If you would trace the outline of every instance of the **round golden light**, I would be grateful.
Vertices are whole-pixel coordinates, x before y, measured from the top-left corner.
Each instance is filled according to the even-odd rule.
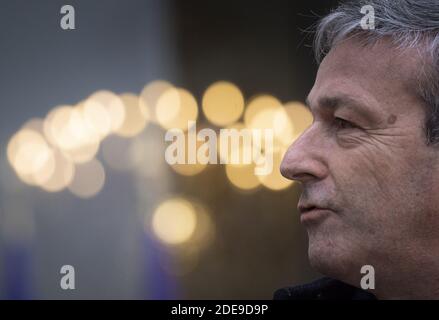
[[[63,147],[61,145],[62,139],[66,140],[64,132],[68,126],[70,119],[71,114],[73,111],[73,106],[63,105],[55,108],[50,111],[45,118],[43,128],[45,137],[49,142],[52,145],[56,147]]]
[[[197,222],[195,210],[192,204],[187,200],[180,198],[173,198],[165,201],[158,206],[152,217],[152,224],[151,222],[152,229],[157,238],[167,244],[172,245],[178,245],[187,242],[193,234],[197,226]]]
[[[188,241],[184,242],[184,246],[172,247],[168,247],[168,253],[172,255],[174,259],[171,260],[167,259],[162,261],[162,267],[171,274],[177,276],[183,276],[193,271],[198,263],[201,251],[208,247],[215,238],[215,227],[211,219],[211,216],[205,206],[200,203],[195,201],[190,201],[195,210],[196,220],[196,228]]]
[[[8,143],[7,152],[8,161],[14,169],[20,179],[24,182],[31,185],[39,185],[46,182],[54,172],[54,158],[52,149],[47,144],[43,136],[36,131],[25,128],[22,129],[13,136]]]
[[[98,152],[100,145],[100,141],[96,138],[91,138],[90,140],[86,141],[82,144],[81,144],[76,147],[64,150],[62,150],[64,154],[70,158],[74,163],[83,163],[87,162],[91,160],[95,157]]]
[[[237,86],[229,82],[224,81],[220,81],[210,85],[204,94],[202,101],[202,105],[203,111],[207,119],[212,123],[218,126],[225,126],[236,122],[242,115],[244,108],[244,98],[241,92]]]
[[[271,111],[275,111],[277,109],[282,108],[282,103],[278,99],[273,96],[269,95],[261,95],[252,99],[249,103],[246,109],[244,116],[244,123],[247,128],[257,127],[258,128],[266,126],[271,125],[271,122],[265,121],[259,116],[261,112]]]
[[[279,168],[286,150],[285,148],[275,148],[273,152],[273,168],[272,172],[266,175],[260,175],[256,176],[264,187],[276,191],[282,190],[287,188],[292,185],[293,181],[287,179],[281,175]],[[265,155],[266,158],[269,155]]]
[[[20,179],[24,182],[30,185],[42,185],[48,181],[54,173],[55,165],[54,155],[52,150],[46,146],[40,145],[29,144],[21,147],[16,157],[16,171]],[[24,168],[28,168],[30,171],[25,172]]]
[[[240,189],[245,190],[253,190],[260,186],[260,182],[254,172],[255,168],[255,164],[239,165],[227,164],[225,168],[227,177],[231,184]]]
[[[196,100],[190,92],[184,89],[178,88],[169,88],[160,97],[157,102],[155,111],[156,113],[158,123],[165,129],[177,129],[188,130],[188,121],[196,121],[198,114],[198,108]]]
[[[162,80],[156,80],[147,84],[143,89],[140,94],[139,98],[140,104],[144,110],[150,110],[151,116],[151,121],[156,121],[157,117],[155,111],[157,107],[157,103],[162,94],[167,90],[173,87],[172,83]]]
[[[84,117],[85,103],[81,103],[77,107],[65,106],[58,107],[52,110],[47,116],[44,123],[44,132],[46,137],[51,144],[58,148],[75,163],[83,163],[92,159],[98,151],[101,137],[98,132],[91,128]]]
[[[22,146],[30,143],[43,145],[46,143],[43,137],[37,132],[33,130],[27,129],[22,129],[12,136],[8,143],[7,150],[7,154],[8,160],[11,166],[15,168],[16,156]]]
[[[273,131],[275,140],[279,142],[283,146],[289,146],[294,139],[295,136],[294,131],[294,126],[285,109],[281,108],[272,113]]]
[[[88,125],[84,116],[84,112],[86,111],[86,104],[73,108],[61,109],[57,115],[56,113],[52,123],[52,132],[59,132],[56,138],[57,144],[60,150],[66,155],[75,163],[83,163],[91,160],[98,153],[101,138],[100,133],[96,131]],[[66,123],[57,123],[61,121],[66,118]]]
[[[313,123],[313,118],[312,114],[306,106],[302,102],[292,101],[294,102],[289,102],[284,105],[286,112],[291,120],[294,126],[294,133],[296,137],[301,134]]]
[[[119,96],[112,92],[107,90],[101,90],[94,93],[84,102],[84,106],[90,105],[91,107],[89,123],[97,130],[105,134],[116,131],[123,125],[125,118],[125,110],[123,102]],[[98,116],[102,114],[102,118]]]
[[[129,93],[125,93],[120,95],[120,97],[123,103],[125,112],[125,118],[120,128],[116,130],[116,134],[125,137],[132,137],[137,135],[142,132],[145,128],[149,121],[149,111],[143,106],[139,103],[139,97],[133,94]]]
[[[105,106],[101,103],[93,99],[88,99],[83,103],[82,108],[82,114],[84,118],[84,121],[87,126],[87,129],[92,130],[98,135],[102,137],[106,136],[111,132],[112,128],[112,124],[110,114]]]
[[[249,105],[245,116],[246,126],[251,129],[266,130],[272,130],[274,141],[273,140],[274,145],[287,146],[293,141],[295,136],[293,124],[281,102],[272,96],[260,96],[252,101]],[[266,144],[264,140],[265,135],[262,133],[262,145]]]
[[[68,188],[72,193],[79,197],[84,198],[89,198],[94,196],[99,193],[102,189],[104,185],[105,181],[105,171],[101,163],[98,160],[94,159],[90,161],[82,164],[76,165],[75,172],[73,179],[69,185]]]
[[[72,161],[62,153],[58,150],[55,149],[53,152],[55,165],[54,166],[54,171],[48,180],[41,184],[40,187],[44,190],[50,192],[58,192],[66,188],[70,183],[72,181],[75,170],[75,168]]]

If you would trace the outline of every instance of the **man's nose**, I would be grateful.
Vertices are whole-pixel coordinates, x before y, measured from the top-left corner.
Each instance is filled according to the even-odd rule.
[[[316,181],[324,179],[328,175],[327,160],[327,152],[329,152],[325,146],[322,136],[318,134],[317,128],[313,124],[290,146],[283,158],[280,168],[281,174],[288,179],[304,183]]]

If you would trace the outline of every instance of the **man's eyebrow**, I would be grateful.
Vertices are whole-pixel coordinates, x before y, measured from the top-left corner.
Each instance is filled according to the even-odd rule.
[[[318,98],[316,107],[320,107],[324,109],[328,108],[334,110],[342,106],[348,107],[350,109],[355,111],[367,119],[373,121],[378,121],[377,116],[375,112],[365,103],[348,95],[338,95],[336,96],[325,96]],[[308,95],[306,99],[306,106],[311,112],[312,108],[310,100]]]

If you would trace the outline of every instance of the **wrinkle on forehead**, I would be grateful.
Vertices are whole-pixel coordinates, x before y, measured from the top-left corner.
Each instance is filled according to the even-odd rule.
[[[381,40],[366,46],[359,39],[350,39],[341,43],[331,50],[320,65],[313,91],[313,96],[318,96],[325,91],[338,89],[351,91],[363,96],[367,100],[378,101],[380,105],[386,104],[392,108],[387,113],[397,114],[405,111],[410,113],[414,110],[400,110],[401,102],[406,105],[419,104],[418,85],[419,73],[421,66],[420,50],[414,49],[399,50],[388,40]]]
[[[390,39],[381,39],[371,44],[365,45],[361,39],[356,38],[352,38],[344,41],[339,44],[331,50],[322,62],[321,67],[325,68],[325,59],[330,58],[338,62],[337,69],[343,69],[344,65],[346,70],[354,71],[364,73],[368,75],[373,74],[379,74],[389,79],[404,81],[410,81],[418,78],[416,73],[422,65],[422,56],[419,49],[415,48],[399,49],[392,43]]]

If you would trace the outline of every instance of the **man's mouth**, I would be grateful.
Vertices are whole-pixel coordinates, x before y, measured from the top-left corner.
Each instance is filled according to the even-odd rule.
[[[305,224],[318,221],[322,219],[330,213],[333,212],[328,208],[327,208],[311,205],[303,206],[299,205],[298,208],[300,213],[300,217],[301,223]]]

